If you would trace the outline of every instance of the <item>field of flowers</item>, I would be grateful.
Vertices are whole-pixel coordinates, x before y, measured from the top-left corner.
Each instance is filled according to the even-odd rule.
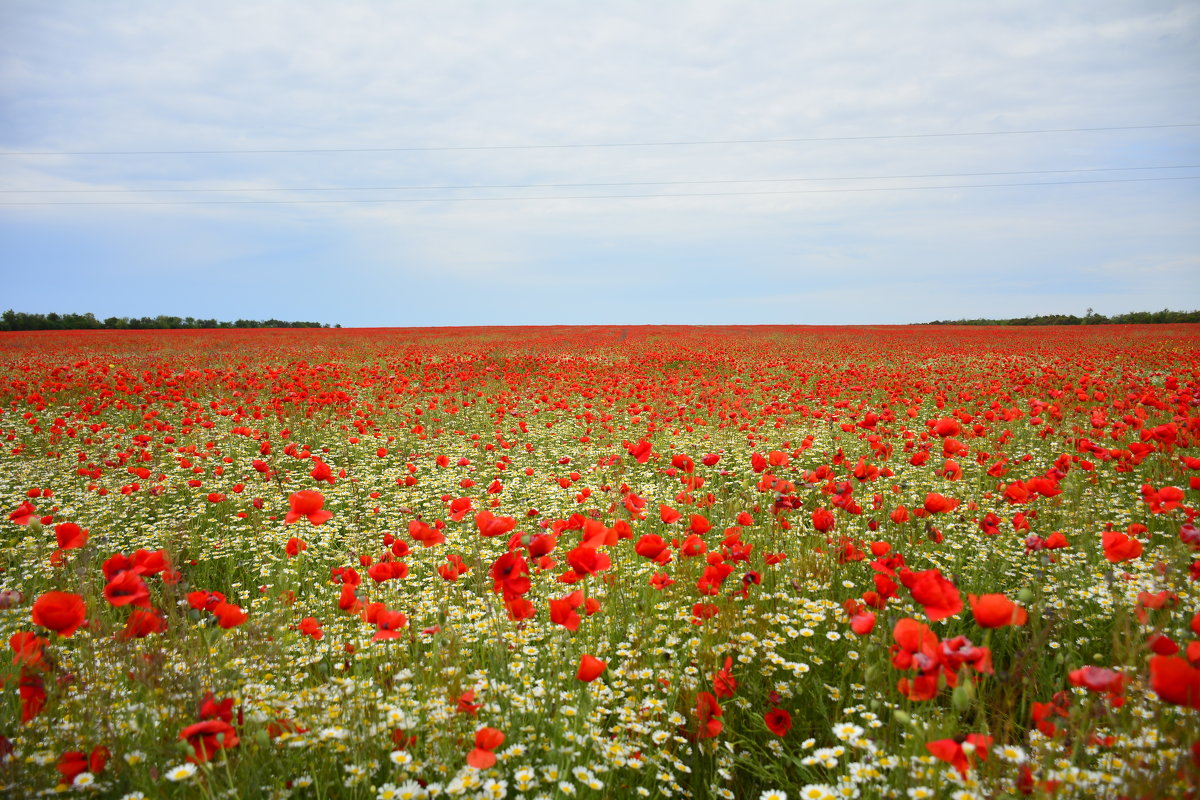
[[[842,798],[1195,797],[1200,771],[1200,529],[1194,519],[1200,482],[1200,332],[1195,325],[1050,328],[494,328],[0,333],[0,684],[0,788],[18,796],[317,798]]]

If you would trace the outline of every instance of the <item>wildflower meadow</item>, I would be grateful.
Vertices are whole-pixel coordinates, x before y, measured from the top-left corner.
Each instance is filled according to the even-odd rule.
[[[1196,798],[1200,777],[1200,526],[1200,332],[1195,325],[1054,327],[587,327],[109,331],[0,333],[0,686],[0,786],[14,796],[145,798],[763,798]]]

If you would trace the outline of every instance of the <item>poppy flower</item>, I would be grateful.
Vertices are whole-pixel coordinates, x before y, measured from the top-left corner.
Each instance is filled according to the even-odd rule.
[[[372,636],[372,641],[379,641],[396,639],[402,637],[401,629],[407,627],[408,621],[406,615],[398,611],[382,609],[375,616],[373,620],[377,627],[377,632]]]
[[[583,591],[575,591],[561,598],[549,600],[550,617],[552,622],[563,626],[573,632],[577,630],[581,620],[576,610],[583,602]]]
[[[713,681],[714,694],[721,699],[733,697],[738,687],[738,683],[732,674],[732,657],[727,656],[723,667],[714,674]]]
[[[945,513],[953,510],[959,506],[961,502],[960,500],[946,497],[938,493],[928,493],[924,502],[924,509],[929,513]]]
[[[856,635],[863,636],[869,634],[874,628],[876,621],[876,615],[871,612],[865,612],[851,616],[851,628]]]
[[[1024,625],[1027,620],[1027,613],[1025,609],[1009,600],[1004,594],[988,594],[980,596],[969,594],[968,599],[976,622],[980,627],[989,628],[994,628],[1012,625],[1017,626]]]
[[[608,570],[611,566],[611,561],[608,555],[594,548],[579,546],[567,553],[567,560],[573,570],[580,575],[590,575]]]
[[[285,515],[285,524],[291,524],[302,518],[307,518],[312,525],[319,525],[333,517],[332,513],[323,509],[324,497],[318,492],[314,490],[302,490],[289,496],[290,511]]]
[[[80,595],[58,591],[47,591],[34,601],[31,611],[31,617],[34,624],[48,629],[64,637],[70,637],[85,622],[86,612],[84,601]]]
[[[695,738],[699,739],[712,738],[718,735],[723,729],[723,723],[720,718],[723,714],[723,710],[714,695],[706,691],[702,691],[697,694],[696,703],[696,715],[698,719],[698,726]]]
[[[508,596],[518,596],[526,594],[531,586],[528,563],[522,555],[515,551],[510,551],[500,556],[492,565],[491,574],[494,580],[493,591],[498,593],[502,592]]]
[[[1184,659],[1173,655],[1156,655],[1150,659],[1150,686],[1163,702],[1200,710],[1200,669],[1196,669]]]
[[[816,531],[826,533],[832,531],[835,526],[835,519],[832,512],[822,507],[819,507],[813,510],[812,516],[813,526]]]
[[[764,721],[768,729],[775,735],[782,738],[786,736],[792,727],[792,721],[789,712],[781,708],[774,708],[764,713]]]
[[[123,630],[118,635],[118,639],[125,640],[136,638],[143,638],[153,633],[161,633],[166,631],[168,626],[165,616],[159,611],[135,608],[131,613]]]
[[[36,509],[34,505],[28,501],[24,501],[13,511],[9,515],[8,519],[18,525],[26,525],[36,518]]]
[[[924,606],[925,612],[932,622],[957,615],[963,608],[962,600],[957,588],[936,569],[931,569],[916,573],[904,568],[899,575],[902,584],[908,588],[914,600]]]
[[[451,520],[456,522],[461,521],[471,510],[472,506],[470,498],[458,498],[450,501],[449,512],[449,516]]]
[[[242,624],[248,619],[248,615],[237,605],[222,601],[216,604],[212,611],[216,617],[220,628],[229,629]]]
[[[37,636],[31,632],[17,632],[10,637],[9,642],[10,649],[14,652],[12,664],[39,669],[48,668],[44,659],[44,647],[49,644],[48,640]]]
[[[497,729],[484,726],[477,731],[474,738],[475,746],[466,759],[468,766],[480,770],[487,769],[495,765],[497,759],[493,751],[505,741],[505,734]]]
[[[178,740],[186,740],[193,750],[193,755],[187,760],[201,763],[209,761],[219,750],[232,748],[240,744],[235,728],[228,722],[218,719],[209,719],[185,727],[178,736]]]
[[[316,640],[320,640],[323,636],[323,632],[319,621],[312,617],[304,617],[296,629],[302,634],[308,636]]]
[[[317,482],[326,482],[333,486],[335,482],[330,466],[318,458],[313,457],[314,466],[309,475]]]
[[[201,611],[211,612],[218,604],[224,602],[226,598],[222,592],[198,590],[200,591],[189,592],[186,597],[189,605],[194,609]]]
[[[639,539],[635,545],[635,552],[642,557],[661,563],[667,563],[670,559],[670,553],[666,541],[656,534],[644,534]],[[662,557],[665,552],[667,558],[662,561]]]
[[[586,653],[581,656],[580,664],[576,676],[578,680],[587,683],[592,681],[599,677],[607,668],[606,662]]]
[[[677,510],[664,504],[660,506],[660,517],[664,524],[672,524],[681,518],[682,514]]]
[[[409,534],[412,539],[421,543],[424,547],[428,548],[444,542],[445,538],[441,531],[434,527],[427,525],[422,520],[414,519],[409,522],[408,528]]]
[[[67,522],[55,526],[55,534],[58,548],[62,550],[71,549],[76,549],[84,547],[88,538],[88,531],[73,523]]]
[[[295,557],[301,552],[307,549],[307,543],[298,538],[292,537],[288,541],[285,547],[285,551],[288,557]]]
[[[62,754],[56,766],[57,771],[62,775],[63,783],[70,785],[78,775],[84,772],[90,772],[94,775],[100,774],[104,769],[111,754],[106,747],[96,745],[88,756],[79,751],[70,751]]]
[[[47,696],[45,690],[44,681],[41,676],[27,672],[23,670],[19,678],[18,691],[22,713],[22,724],[26,724],[39,715],[44,708]]]
[[[509,516],[498,516],[489,511],[484,510],[474,516],[478,531],[483,537],[493,537],[509,533],[516,527],[516,520]]]
[[[649,459],[652,452],[652,444],[643,438],[635,444],[626,443],[627,452],[640,464],[645,464]]]
[[[926,748],[933,756],[952,765],[960,774],[965,776],[973,761],[978,760],[986,760],[988,756],[988,749],[992,743],[992,737],[973,733],[961,738],[944,739],[926,743]]]
[[[661,591],[667,587],[675,583],[675,581],[666,573],[659,572],[652,575],[649,582],[651,586],[657,590]]]
[[[132,605],[146,608],[150,607],[149,590],[141,576],[132,570],[126,570],[120,572],[108,581],[104,589],[105,597],[112,606]]]
[[[1088,665],[1068,672],[1068,679],[1073,686],[1082,687],[1096,693],[1104,693],[1118,706],[1123,704],[1122,695],[1126,678],[1123,673],[1110,669]]]
[[[1139,540],[1128,536],[1123,532],[1112,530],[1103,532],[1102,541],[1105,557],[1111,563],[1118,563],[1136,558],[1142,554],[1143,546]]]

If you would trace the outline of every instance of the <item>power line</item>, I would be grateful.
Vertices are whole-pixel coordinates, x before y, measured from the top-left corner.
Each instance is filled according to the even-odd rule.
[[[652,141],[632,142],[454,146],[417,146],[372,148],[228,149],[180,150],[47,151],[0,151],[0,156],[77,156],[273,154],[370,153],[406,152],[469,151],[650,147],[699,146],[710,145],[800,143],[995,136],[1188,128],[1200,127],[1200,123],[1174,123],[1168,124],[992,131],[816,137],[706,140]]]
[[[367,191],[500,189],[609,187],[804,182],[830,182],[860,180],[882,180],[1004,176],[1188,169],[1200,168],[1200,164],[1141,166],[1038,170],[859,176],[793,177],[734,179],[552,183],[425,185],[322,187],[160,188],[74,189],[0,189],[0,193],[23,194],[104,194],[127,193],[215,193]]]
[[[306,205],[467,202],[531,201],[715,197],[904,191],[1079,185],[1192,180],[1200,180],[1200,175],[1078,181],[1022,182],[987,184],[970,184],[930,186],[878,187],[826,189],[757,191],[588,195],[413,198],[392,198],[313,200],[224,200],[202,201],[72,201],[48,202],[0,202],[0,206],[173,206],[196,205]]]

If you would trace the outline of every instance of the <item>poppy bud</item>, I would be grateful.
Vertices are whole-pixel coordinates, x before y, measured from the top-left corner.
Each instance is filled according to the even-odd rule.
[[[951,703],[953,708],[960,713],[965,711],[971,706],[971,694],[968,688],[968,684],[964,683],[957,686],[952,690]]]

